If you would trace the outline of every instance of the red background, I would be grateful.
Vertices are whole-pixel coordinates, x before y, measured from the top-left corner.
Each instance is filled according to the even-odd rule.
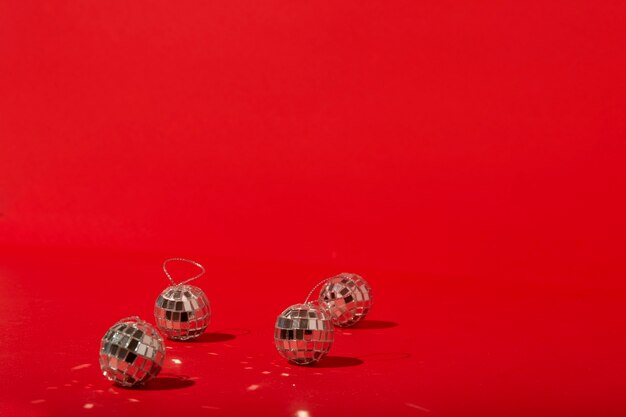
[[[0,1],[0,303],[1,415],[105,415],[178,409],[211,415],[293,415],[299,409],[318,415],[562,415],[626,415],[625,259],[626,5],[616,1],[525,2],[243,1],[26,2]],[[152,301],[166,284],[159,265],[168,256],[188,256],[208,266],[208,278],[198,281],[214,304],[213,335],[198,345],[168,343],[183,365],[169,364],[163,373],[192,377],[193,385],[157,384],[153,390],[109,392],[110,384],[97,374],[98,338],[119,318],[137,313],[150,321]],[[328,367],[286,369],[271,344],[274,317],[287,306],[300,301],[318,280],[344,270],[362,273],[378,293],[370,325],[338,336]]]

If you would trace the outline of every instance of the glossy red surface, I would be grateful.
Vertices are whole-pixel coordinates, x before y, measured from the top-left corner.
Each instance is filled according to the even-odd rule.
[[[0,16],[0,416],[159,415],[165,414],[310,416],[413,415],[454,416],[622,416],[626,414],[626,314],[626,219],[626,153],[625,12],[623,2],[334,2],[234,1],[222,2],[1,2]],[[209,272],[200,282],[214,305],[214,320],[205,336],[197,342],[169,343],[167,364],[160,378],[143,390],[114,388],[98,373],[98,340],[117,319],[135,314],[152,321],[152,302],[167,284],[159,265],[169,256],[186,256],[204,263]],[[274,319],[286,306],[302,301],[317,280],[342,271],[361,273],[376,290],[376,306],[361,328],[339,331],[330,358],[313,368],[290,367],[276,354],[272,341]]]

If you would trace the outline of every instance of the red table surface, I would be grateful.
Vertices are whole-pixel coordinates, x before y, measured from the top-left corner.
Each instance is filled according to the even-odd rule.
[[[626,416],[626,196],[626,5],[622,2],[281,1],[141,2],[1,1],[0,12],[0,416],[166,415],[383,416]],[[167,256],[185,256],[203,262],[209,273],[198,281],[213,303],[214,319],[206,335],[196,342],[169,342],[163,374],[144,389],[128,390],[113,386],[100,375],[97,359],[100,337],[120,318],[136,314],[152,322],[152,302],[167,283],[159,266]],[[275,316],[288,306],[302,301],[315,282],[342,271],[361,273],[372,284],[377,298],[370,317],[355,329],[338,330],[330,356],[316,367],[290,367],[275,351],[272,338]]]

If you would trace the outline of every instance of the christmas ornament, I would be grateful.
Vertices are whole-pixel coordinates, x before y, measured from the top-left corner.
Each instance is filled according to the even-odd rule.
[[[196,262],[182,258],[170,258],[163,262],[163,271],[173,285],[165,289],[158,297],[155,304],[154,313],[157,326],[168,338],[175,340],[185,340],[195,338],[202,334],[210,323],[211,313],[210,303],[204,292],[200,288],[190,285],[185,285],[189,282],[202,276],[205,272],[204,267]],[[172,261],[181,261],[191,263],[202,270],[199,274],[180,283],[176,283],[167,270],[167,264]]]
[[[333,343],[334,329],[329,312],[322,306],[318,304],[308,303],[312,290],[303,304],[296,304],[289,307],[277,317],[274,336],[276,348],[281,355],[290,362],[297,365],[309,365],[317,362],[328,353]]]
[[[165,356],[165,347],[162,337],[153,326],[137,317],[129,317],[119,321],[109,329],[101,340],[100,355],[100,365],[103,375],[110,380],[122,386],[129,387],[145,383],[153,378],[160,372]]]
[[[354,325],[365,317],[371,309],[372,303],[372,290],[368,283],[359,275],[351,273],[343,273],[325,280],[325,284],[320,292],[319,299],[321,304],[327,306],[330,312],[333,324],[340,327],[348,327]]]

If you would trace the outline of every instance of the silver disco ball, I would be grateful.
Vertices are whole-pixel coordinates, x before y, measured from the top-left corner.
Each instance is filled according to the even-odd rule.
[[[348,327],[353,325],[364,318],[370,310],[372,305],[372,290],[368,283],[359,275],[351,273],[343,273],[329,279],[320,292],[319,300],[322,304],[327,306],[330,312],[333,324],[340,327]]]
[[[334,328],[329,313],[323,308],[317,305],[307,304],[297,304],[289,307],[277,317],[274,336],[276,349],[283,357],[293,364],[302,365],[312,364],[323,358],[330,351],[333,341]]]
[[[177,285],[169,287],[162,292],[157,299],[155,304],[154,313],[157,326],[168,338],[176,340],[185,340],[194,338],[202,334],[210,323],[211,315],[211,310],[209,301],[205,294],[200,288],[189,285]]]
[[[101,340],[100,353],[100,365],[103,375],[110,380],[122,386],[129,387],[144,383],[155,377],[160,372],[165,356],[165,347],[162,337],[153,326],[137,317],[130,317],[121,320],[111,327]]]

